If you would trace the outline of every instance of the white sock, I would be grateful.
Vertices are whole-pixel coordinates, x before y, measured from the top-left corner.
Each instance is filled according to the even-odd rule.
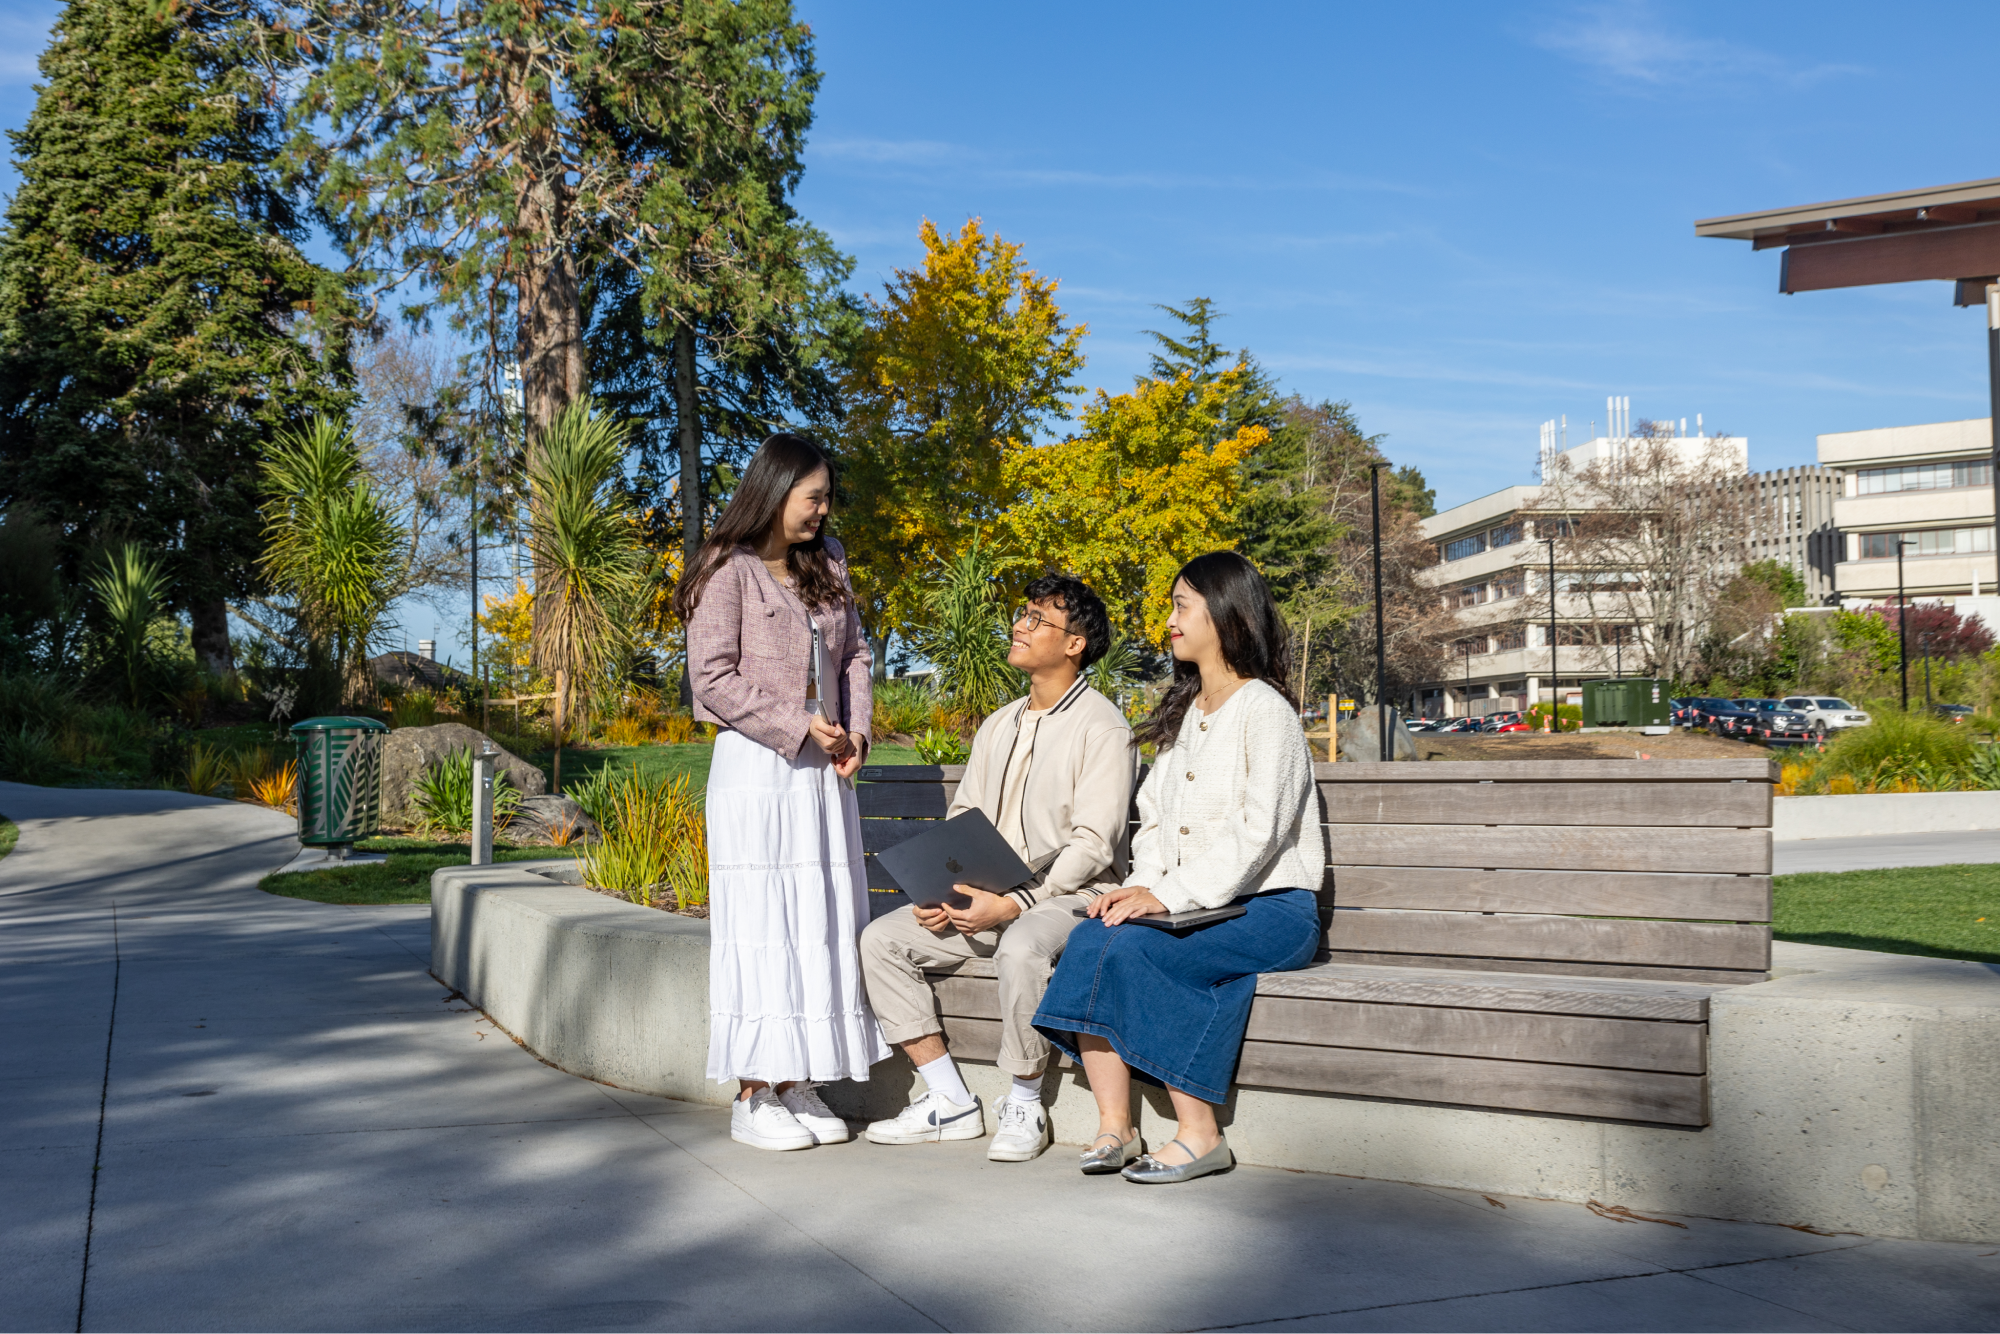
[[[947,1053],[928,1063],[918,1066],[917,1071],[924,1079],[929,1089],[939,1093],[959,1106],[970,1105],[972,1097],[955,1065],[952,1057]]]
[[[1042,1076],[1038,1075],[1031,1078],[1012,1077],[1012,1087],[1009,1095],[1011,1100],[1026,1105],[1040,1107]]]

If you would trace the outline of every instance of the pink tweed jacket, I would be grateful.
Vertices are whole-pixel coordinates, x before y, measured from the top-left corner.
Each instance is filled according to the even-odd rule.
[[[750,548],[740,546],[712,575],[687,626],[688,662],[696,719],[731,728],[793,760],[808,739],[807,691],[811,640],[807,610],[795,594],[777,582]],[[850,592],[841,605],[820,611],[823,636],[839,678],[822,686],[829,715],[836,711],[843,727],[868,739],[872,714],[871,654]],[[829,535],[824,543],[840,585],[850,590],[843,548]]]

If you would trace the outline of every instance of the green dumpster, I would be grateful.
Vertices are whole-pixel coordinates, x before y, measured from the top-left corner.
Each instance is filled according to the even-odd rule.
[[[1583,686],[1582,723],[1583,727],[1634,727],[1665,726],[1670,724],[1672,706],[1668,695],[1669,682],[1649,678],[1620,678],[1586,682]]]
[[[377,720],[363,717],[329,716],[305,719],[289,729],[299,749],[298,804],[301,844],[342,849],[377,832],[380,825],[380,793],[383,738],[389,727]]]

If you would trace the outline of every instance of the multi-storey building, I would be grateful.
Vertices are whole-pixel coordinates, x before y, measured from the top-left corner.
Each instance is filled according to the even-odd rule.
[[[1460,618],[1464,631],[1449,646],[1454,669],[1443,680],[1421,684],[1412,705],[1423,716],[1455,716],[1521,709],[1553,697],[1576,703],[1583,681],[1633,671],[1641,625],[1610,623],[1581,596],[1565,597],[1585,576],[1563,568],[1558,554],[1553,654],[1546,594],[1550,577],[1546,528],[1565,522],[1559,514],[1538,510],[1543,486],[1513,486],[1447,510],[1423,522],[1424,534],[1438,546],[1440,561],[1423,576]],[[1798,573],[1815,599],[1831,597],[1840,550],[1834,512],[1838,478],[1825,468],[1799,468],[1749,475],[1746,440],[1731,438],[1724,444],[1750,491],[1752,524],[1748,559],[1778,559]],[[1599,437],[1563,452],[1573,468],[1618,457],[1631,443],[1623,437]],[[1677,436],[1668,445],[1691,464],[1713,456],[1715,437]],[[1544,469],[1556,454],[1545,432]],[[1606,574],[1589,574],[1601,591]],[[1530,594],[1541,603],[1530,616]]]
[[[1987,614],[1994,602],[1996,571],[1991,429],[1989,419],[1980,419],[1820,435],[1817,442],[1819,462],[1837,475],[1839,491],[1833,506],[1843,548],[1835,573],[1835,589],[1842,602],[1864,605],[1894,601],[1897,595],[1897,551],[1901,543],[1904,587],[1909,598],[1970,604],[1963,609]]]

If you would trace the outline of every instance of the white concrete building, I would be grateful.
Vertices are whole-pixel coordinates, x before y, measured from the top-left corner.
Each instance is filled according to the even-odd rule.
[[[1607,625],[1578,599],[1557,598],[1553,670],[1546,605],[1529,621],[1526,599],[1547,589],[1549,548],[1536,534],[1537,516],[1529,509],[1544,493],[1540,485],[1512,486],[1425,519],[1423,533],[1439,547],[1440,562],[1423,575],[1461,619],[1466,631],[1450,645],[1456,669],[1443,680],[1421,684],[1412,703],[1421,716],[1457,716],[1524,709],[1559,690],[1562,703],[1580,702],[1582,682],[1631,671],[1636,665],[1624,650],[1637,642],[1638,625]],[[1578,471],[1594,462],[1615,459],[1635,443],[1630,435],[1602,436],[1560,451],[1553,431],[1544,428],[1542,466],[1545,473],[1559,455]],[[1674,436],[1669,446],[1693,464],[1708,457],[1716,446],[1716,437]],[[1728,440],[1738,466],[1747,470],[1747,440]],[[1554,574],[1560,592],[1566,574],[1559,563]],[[1624,424],[1614,411],[1614,430]]]
[[[1842,537],[1842,558],[1835,570],[1835,588],[1843,605],[1894,603],[1897,593],[1897,545],[1903,543],[1903,584],[1911,600],[1942,601],[1981,615],[1990,624],[2000,624],[2000,601],[1997,597],[1991,429],[1989,418],[1819,435],[1818,461],[1839,477],[1834,519]]]

